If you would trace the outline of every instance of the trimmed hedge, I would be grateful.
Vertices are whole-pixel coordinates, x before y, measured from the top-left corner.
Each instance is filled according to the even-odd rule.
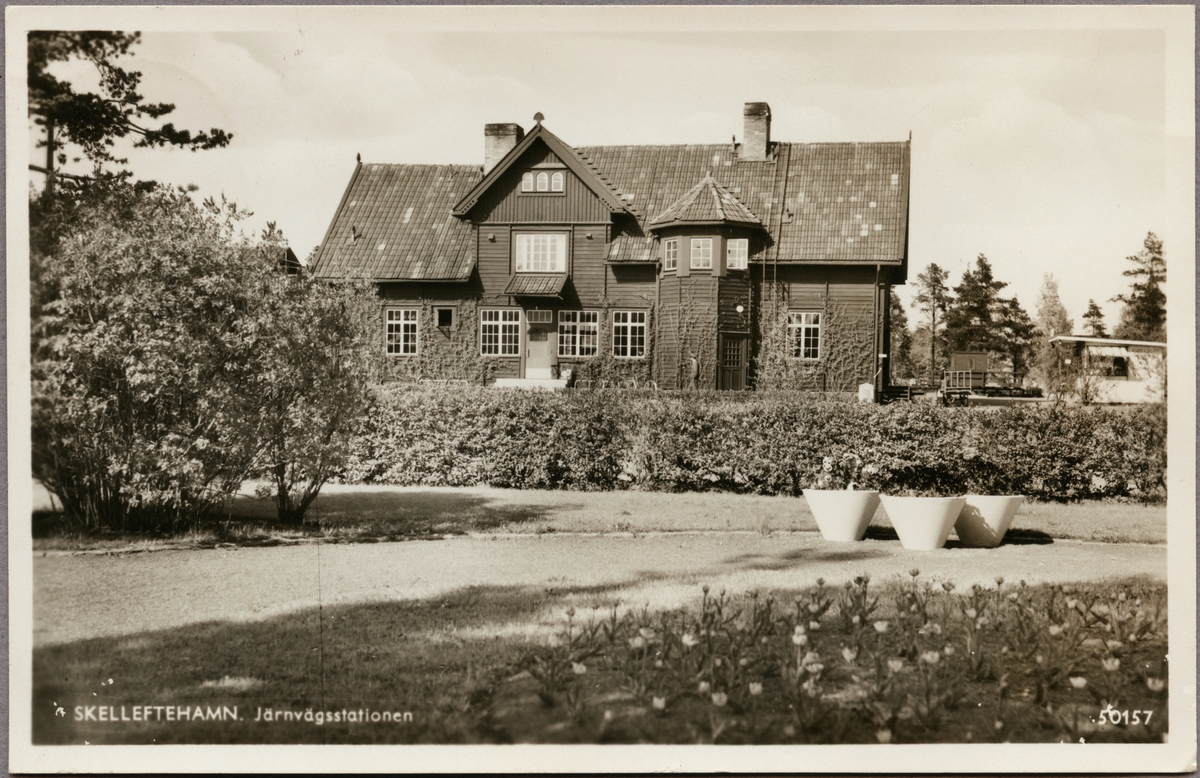
[[[853,452],[875,471],[858,485],[894,493],[912,490],[944,493],[1020,493],[1046,502],[1116,497],[1156,503],[1165,499],[1166,411],[1161,405],[1115,408],[1033,404],[1001,408],[949,408],[908,402],[885,406],[803,398],[787,393],[693,394],[616,391],[541,393],[473,387],[391,386],[381,389],[367,430],[355,443],[344,481],[405,485],[491,485],[499,487],[590,490],[634,488],[662,491],[716,490],[795,495],[816,481],[824,457]]]

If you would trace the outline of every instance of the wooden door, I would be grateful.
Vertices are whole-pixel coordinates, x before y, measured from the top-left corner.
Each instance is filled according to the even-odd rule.
[[[525,379],[550,379],[554,377],[553,372],[555,339],[552,331],[548,325],[531,325],[527,332],[527,349],[525,371]]]
[[[718,347],[719,357],[719,389],[739,391],[746,389],[747,379],[748,347],[748,336],[741,334],[724,334],[720,335]]]

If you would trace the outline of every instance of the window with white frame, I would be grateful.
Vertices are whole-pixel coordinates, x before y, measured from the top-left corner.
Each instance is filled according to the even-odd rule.
[[[518,356],[520,352],[520,310],[481,310],[480,315],[480,351],[482,355]]]
[[[566,271],[567,234],[563,233],[519,233],[514,236],[514,266],[516,272],[556,272],[561,273]]]
[[[676,270],[678,266],[679,244],[678,239],[669,239],[664,242],[664,251],[663,270]]]
[[[712,244],[713,242],[711,238],[692,238],[691,243],[690,268],[695,269],[712,269]]]
[[[743,270],[747,268],[748,254],[748,239],[743,238],[741,239],[731,239],[727,241],[727,269],[739,269]]]
[[[386,354],[391,355],[411,356],[418,354],[418,309],[406,309],[388,308],[386,312],[385,324],[386,332]]]
[[[530,192],[534,191],[534,178],[532,172],[525,172],[522,176],[522,192]]]
[[[623,358],[640,358],[644,356],[646,343],[646,311],[613,311],[613,341],[612,352],[614,357]]]
[[[596,355],[598,350],[598,311],[560,311],[558,316],[559,320],[558,333],[558,357],[590,357]]]
[[[564,192],[564,176],[562,172],[554,172],[551,176],[551,192]]]
[[[539,192],[549,191],[549,175],[545,172],[539,172],[536,177],[536,190]]]
[[[795,358],[814,360],[821,358],[821,314],[817,312],[788,312],[788,339],[791,346],[791,356]]]

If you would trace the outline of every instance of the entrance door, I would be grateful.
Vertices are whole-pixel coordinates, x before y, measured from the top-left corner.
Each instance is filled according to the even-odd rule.
[[[527,334],[527,348],[525,378],[530,379],[551,379],[555,377],[553,373],[555,340],[551,324],[530,324]]]
[[[728,334],[722,333],[719,340],[719,355],[720,359],[719,382],[719,389],[740,391],[746,389],[747,379],[748,345],[748,336],[741,334]]]

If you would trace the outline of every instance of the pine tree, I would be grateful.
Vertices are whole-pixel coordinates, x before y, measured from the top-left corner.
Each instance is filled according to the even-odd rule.
[[[1022,380],[1028,374],[1033,357],[1034,343],[1039,340],[1040,332],[1021,305],[1016,297],[1000,299],[999,306],[997,345],[1001,347],[996,349],[1007,357],[1011,365],[1012,375],[1015,380]]]
[[[1001,303],[999,293],[1008,283],[995,279],[990,263],[984,254],[979,254],[974,267],[965,271],[961,281],[954,289],[955,298],[947,313],[946,322],[946,339],[952,349],[958,351],[972,350],[1003,351],[1004,346],[997,333]]]
[[[115,63],[120,57],[132,55],[131,48],[141,41],[139,32],[59,31],[33,31],[28,34],[27,78],[29,114],[44,134],[37,147],[46,149],[45,167],[30,165],[30,169],[47,174],[47,190],[52,189],[57,171],[68,162],[67,144],[77,146],[98,172],[107,164],[124,165],[128,160],[114,156],[115,139],[134,137],[134,147],[174,146],[194,150],[224,147],[233,136],[217,127],[194,135],[169,123],[153,126],[144,120],[157,120],[176,110],[171,103],[145,103],[138,91],[142,73],[123,69]],[[55,64],[73,60],[89,62],[99,72],[100,94],[77,91],[72,84],[51,73]],[[65,175],[69,179],[88,179],[84,176]]]
[[[1088,308],[1083,317],[1084,322],[1084,326],[1089,336],[1100,338],[1109,337],[1104,322],[1104,315],[1093,299],[1089,299]]]
[[[1123,272],[1124,276],[1134,279],[1130,285],[1131,293],[1118,295],[1111,301],[1125,303],[1115,334],[1116,338],[1149,341],[1166,341],[1166,297],[1161,285],[1165,282],[1166,271],[1162,241],[1152,232],[1148,232],[1143,250],[1126,258],[1135,266]]]
[[[1035,329],[1033,323],[1016,298],[1001,297],[1000,293],[1008,284],[995,278],[990,263],[984,254],[979,254],[973,268],[964,272],[961,283],[954,288],[955,298],[946,315],[946,340],[952,350],[983,350],[1011,365],[1013,378],[1021,380],[1027,372]]]
[[[945,319],[951,300],[946,281],[949,275],[935,263],[931,263],[917,278],[918,292],[913,301],[925,316],[923,325],[929,332],[929,384],[937,383],[938,358],[938,345],[942,338],[942,330],[945,325]]]

